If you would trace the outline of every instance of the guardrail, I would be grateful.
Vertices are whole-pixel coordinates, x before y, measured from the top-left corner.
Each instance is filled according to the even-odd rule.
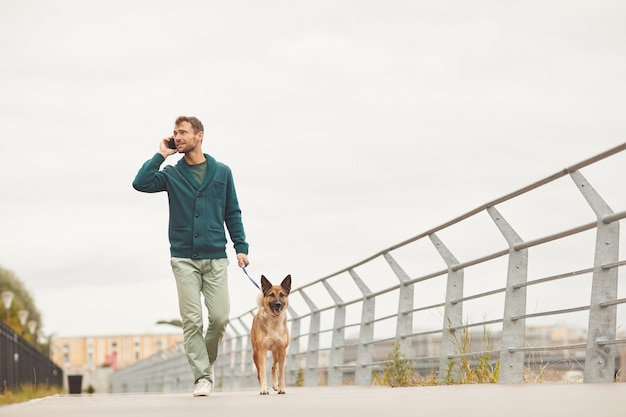
[[[48,358],[17,334],[13,329],[8,326],[4,322],[0,322],[0,384],[1,382],[0,393],[9,390],[18,389],[26,385],[33,385],[42,384],[48,386],[63,386],[63,371]]]
[[[499,383],[519,383],[524,381],[525,360],[536,352],[563,352],[563,357],[584,364],[584,382],[610,382],[616,379],[617,347],[626,342],[617,335],[619,307],[626,303],[626,298],[619,298],[618,273],[626,260],[620,260],[619,222],[626,217],[626,211],[615,212],[581,170],[598,179],[604,193],[617,200],[623,210],[625,203],[626,156],[625,143],[479,207],[339,271],[293,290],[290,296],[289,318],[291,335],[287,364],[287,384],[313,386],[320,384],[338,385],[346,383],[371,385],[373,371],[380,369],[396,340],[402,354],[414,361],[418,369],[439,369],[439,383],[458,381],[460,360],[484,355],[499,361]],[[255,309],[231,319],[217,365],[218,384],[225,388],[257,385],[248,336]],[[553,326],[560,321],[570,321],[586,329],[586,338],[575,342],[536,344],[534,326]],[[477,327],[497,335],[477,353],[461,348],[461,334]],[[132,366],[113,376],[113,388],[119,389],[120,381],[132,381]],[[522,231],[541,235],[524,241]],[[160,380],[156,370],[149,378]],[[156,360],[152,368],[161,366]]]

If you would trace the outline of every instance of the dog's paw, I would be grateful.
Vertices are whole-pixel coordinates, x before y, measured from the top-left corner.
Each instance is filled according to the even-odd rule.
[[[262,390],[261,392],[260,390],[260,395],[269,395],[269,392],[266,390]]]
[[[287,393],[283,390],[281,390],[277,393],[280,394],[285,394]]]

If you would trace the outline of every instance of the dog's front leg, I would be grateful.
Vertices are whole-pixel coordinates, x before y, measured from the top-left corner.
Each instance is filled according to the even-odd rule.
[[[266,352],[260,353],[262,352],[254,352],[254,361],[257,368],[257,374],[260,390],[260,395],[269,395],[267,383],[266,360]]]
[[[277,350],[272,350],[272,356],[273,360],[272,367],[272,387],[274,391],[278,391],[279,389],[279,383],[277,375],[277,371],[278,357],[279,354]]]
[[[278,378],[274,373],[274,389],[278,391],[278,394],[285,394],[285,368],[286,354],[285,350],[279,350],[274,358],[274,362],[273,366],[278,368]]]

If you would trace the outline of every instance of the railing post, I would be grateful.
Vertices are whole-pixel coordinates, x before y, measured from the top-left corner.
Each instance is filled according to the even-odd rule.
[[[617,310],[616,305],[602,306],[604,302],[617,300],[618,290],[618,268],[604,268],[603,265],[617,262],[619,257],[619,221],[604,223],[603,217],[614,213],[609,206],[577,170],[569,174],[598,218],[591,295],[584,376],[584,382],[613,382],[615,378],[615,345],[609,344],[601,345],[597,342],[616,339]]]
[[[455,354],[455,348],[459,346],[453,329],[462,325],[462,303],[453,303],[452,300],[458,299],[463,297],[464,272],[463,269],[455,270],[454,266],[459,265],[458,261],[435,234],[431,234],[429,237],[448,267],[448,272],[441,343],[441,347],[439,369],[439,384],[445,384],[451,382],[459,382],[460,377],[459,360],[449,359],[449,355]]]
[[[515,245],[524,241],[494,207],[489,207],[487,211],[506,240],[509,246],[509,253],[507,277],[501,341],[500,365],[499,370],[498,383],[523,383],[524,351],[511,351],[512,348],[523,348],[525,344],[525,319],[512,320],[513,317],[526,315],[527,286],[515,287],[527,282],[528,259],[528,249],[515,250]]]
[[[345,339],[344,332],[346,316],[346,308],[343,301],[326,280],[324,280],[323,284],[335,303],[335,308],[333,329],[328,369],[328,386],[341,386],[343,383],[343,372],[341,367],[344,361],[344,349]]]
[[[411,340],[408,336],[413,333],[412,325],[413,321],[412,311],[414,302],[414,285],[405,285],[410,279],[406,273],[389,253],[385,253],[384,256],[387,262],[400,282],[399,295],[396,336],[399,340],[400,344],[400,351],[407,356],[412,356],[411,351]]]
[[[311,312],[307,347],[305,376],[304,383],[305,386],[317,386],[319,377],[319,343],[320,321],[320,312],[312,301],[305,292],[305,291],[301,289],[300,294],[307,304]]]
[[[355,282],[363,295],[362,302],[362,313],[359,340],[357,351],[357,355],[355,375],[355,381],[356,385],[370,385],[372,378],[370,366],[372,359],[372,346],[375,312],[375,298],[370,297],[371,291],[354,270],[350,269],[349,272]]]
[[[286,368],[286,385],[297,385],[299,382],[298,377],[301,367],[300,361],[298,360],[300,352],[300,337],[301,319],[292,307],[288,305],[288,310],[292,318],[290,332],[290,343],[288,350]]]

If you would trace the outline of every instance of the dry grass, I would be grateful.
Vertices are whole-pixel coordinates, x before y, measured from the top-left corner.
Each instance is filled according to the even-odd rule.
[[[22,389],[12,391],[5,389],[3,393],[0,393],[0,406],[5,405],[29,401],[33,399],[40,398],[63,393],[63,387],[37,385],[39,386],[25,385],[20,388]]]
[[[492,384],[498,382],[500,361],[492,357],[487,352],[492,350],[489,331],[485,328],[481,340],[481,352],[472,355],[473,351],[469,332],[467,327],[460,331],[454,332],[455,340],[454,350],[457,355],[463,355],[457,360],[448,362],[448,368],[443,370],[443,381],[439,381],[439,377],[435,371],[424,377],[420,376],[415,370],[414,362],[408,360],[400,350],[400,345],[397,341],[393,350],[387,357],[384,368],[381,374],[373,373],[373,385],[385,385],[393,387],[402,386],[420,386],[444,384]],[[545,363],[542,357],[531,353],[528,364],[524,369],[523,382],[535,384],[540,383],[580,383],[583,379],[581,367],[572,365],[570,369],[564,369],[561,363]],[[617,382],[621,380],[621,369],[616,377]]]
[[[438,378],[435,372],[423,377],[416,372],[414,362],[407,359],[405,355],[401,352],[399,342],[395,342],[393,351],[388,355],[384,370],[381,375],[374,371],[373,378],[373,385],[385,385],[393,387],[421,386],[438,385]]]
[[[378,385],[387,385],[392,387],[407,386],[417,386],[438,385],[440,381],[435,372],[423,377],[416,372],[414,362],[406,359],[405,355],[400,350],[400,344],[396,342],[393,350],[388,356],[382,374],[374,373],[373,384]],[[459,369],[459,380],[454,379],[452,369],[455,364],[451,361],[444,380],[444,384],[473,384],[496,383],[499,375],[499,360],[494,360],[487,354],[479,354],[475,356],[463,356],[456,365]],[[466,327],[459,335],[459,339],[455,337],[455,350],[457,354],[468,354],[472,352],[469,332]],[[486,328],[481,339],[486,351],[490,351],[490,334]]]
[[[464,356],[459,360],[460,381],[450,381],[450,383],[470,384],[493,383],[497,382],[499,374],[499,360],[493,361],[489,354],[479,354],[474,357],[474,361],[472,361],[472,356]],[[469,328],[464,328],[461,333],[461,340],[456,342],[455,349],[457,354],[467,354],[472,353],[472,349]],[[490,332],[484,327],[482,337],[482,344],[485,351],[491,351]]]

